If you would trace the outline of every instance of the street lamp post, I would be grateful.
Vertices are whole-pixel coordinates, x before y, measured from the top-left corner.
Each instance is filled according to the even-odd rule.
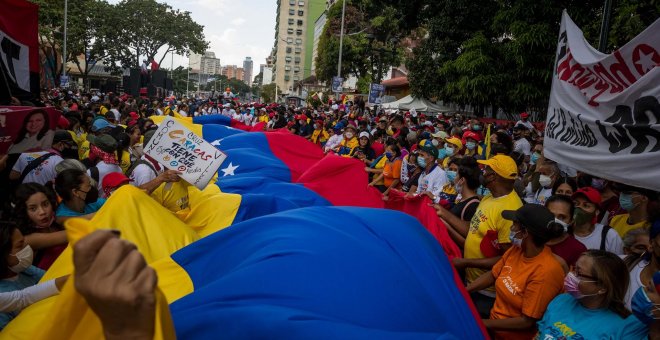
[[[63,61],[62,70],[62,78],[66,78],[66,74],[67,52],[67,35],[68,13],[68,0],[65,0],[64,5],[64,18],[63,39],[63,48],[62,63]]]
[[[341,68],[342,58],[343,42],[344,30],[345,12],[346,4],[347,0],[343,0],[342,3],[342,14],[341,18],[340,37],[339,52],[338,59],[337,74],[337,78],[341,78]],[[339,93],[337,91],[336,95],[338,99]]]

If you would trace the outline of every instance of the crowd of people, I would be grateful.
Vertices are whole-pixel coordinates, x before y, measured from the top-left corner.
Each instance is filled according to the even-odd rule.
[[[459,114],[446,115],[391,111],[365,105],[364,101],[328,103],[317,108],[238,102],[228,88],[218,99],[172,98],[148,99],[112,94],[59,92],[42,97],[43,103],[63,111],[49,148],[26,149],[0,159],[6,178],[1,179],[12,195],[5,195],[0,232],[1,293],[15,292],[5,304],[0,292],[0,326],[4,327],[25,305],[57,293],[66,277],[34,286],[68,244],[63,225],[70,217],[92,218],[118,186],[136,185],[173,211],[185,207],[186,201],[157,193],[164,185],[181,182],[177,171],[168,169],[142,151],[157,129],[153,116],[190,117],[204,115],[224,115],[251,127],[263,122],[265,130],[287,130],[317,145],[326,153],[359,160],[369,178],[368,185],[378,189],[385,201],[395,194],[406,197],[427,196],[464,257],[453,260],[487,329],[494,338],[511,339],[609,338],[638,339],[653,336],[659,316],[660,297],[655,290],[654,275],[660,268],[660,193],[599,178],[544,157],[542,124],[532,124],[527,113],[521,113],[519,121],[486,124],[483,120]]]

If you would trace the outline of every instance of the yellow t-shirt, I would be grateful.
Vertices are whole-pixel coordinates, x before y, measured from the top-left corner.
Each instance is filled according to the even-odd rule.
[[[161,184],[158,188],[153,191],[150,196],[153,198],[163,206],[174,213],[189,208],[189,198],[188,187],[191,185],[181,179],[179,182],[165,183]]]
[[[324,130],[314,130],[312,135],[311,138],[312,143],[317,144],[321,143],[325,143],[328,139],[329,138],[329,134]]]
[[[464,248],[464,258],[469,259],[478,259],[485,258],[480,247],[482,241],[488,231],[493,231],[497,233],[497,242],[500,244],[510,243],[509,237],[512,221],[504,219],[501,215],[503,210],[516,210],[522,206],[522,202],[516,192],[513,191],[507,195],[495,199],[490,193],[482,199],[471,221]],[[466,279],[468,283],[472,282],[487,270],[475,268],[466,268]]]
[[[620,214],[622,215],[617,215],[612,218],[610,222],[610,226],[619,234],[622,239],[625,235],[625,234],[632,230],[640,228],[648,228],[651,224],[647,221],[643,221],[632,225],[628,223],[629,214]]]

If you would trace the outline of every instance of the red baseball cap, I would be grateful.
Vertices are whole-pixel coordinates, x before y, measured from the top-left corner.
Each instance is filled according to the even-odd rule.
[[[113,172],[108,174],[103,178],[102,182],[102,186],[104,190],[108,189],[112,189],[124,184],[128,184],[131,180],[123,174],[118,172]]]
[[[520,114],[521,118],[528,118],[529,116],[530,115],[526,112],[524,112]]]
[[[463,135],[463,140],[467,140],[469,138],[476,140],[474,141],[479,141],[481,140],[480,135],[472,131],[466,131]]]
[[[132,119],[136,120],[139,119],[139,115],[135,112],[130,112],[129,115]]]
[[[601,195],[598,190],[592,187],[584,187],[579,189],[572,195],[572,199],[574,199],[580,196],[584,197],[592,203],[596,204],[596,205],[600,206],[601,202]]]

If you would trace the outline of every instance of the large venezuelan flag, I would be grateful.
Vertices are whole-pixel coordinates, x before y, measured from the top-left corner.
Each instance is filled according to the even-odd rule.
[[[122,236],[135,243],[159,274],[159,287],[169,304],[177,336],[181,338],[468,338],[483,338],[486,334],[480,320],[448,259],[455,256],[451,241],[437,218],[430,218],[425,202],[389,206],[413,215],[382,209],[385,205],[377,191],[369,186],[362,162],[337,156],[324,156],[317,146],[287,132],[245,132],[231,128],[231,123],[212,115],[213,121],[187,120],[188,126],[229,155],[218,173],[218,181],[202,191],[190,187],[190,207],[182,214],[174,214],[134,187],[125,187],[115,192],[91,223],[94,228],[117,228],[122,230]],[[1,335],[8,338],[95,338],[100,336],[100,325],[91,312],[66,313],[62,306],[72,306],[64,295],[45,300],[26,309]],[[71,254],[68,250],[47,273],[47,279],[72,272]],[[86,317],[66,321],[67,315],[82,315]],[[34,333],[34,324],[43,325],[38,333]],[[66,323],[68,332],[61,332],[61,325]]]

